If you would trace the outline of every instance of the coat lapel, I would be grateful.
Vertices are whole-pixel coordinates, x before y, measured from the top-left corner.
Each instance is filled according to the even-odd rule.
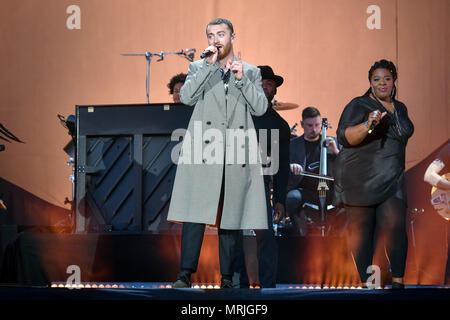
[[[215,99],[219,109],[225,118],[226,116],[226,102],[224,86],[223,82],[221,78],[221,73],[220,69],[218,69],[211,78],[209,82],[211,83],[211,89],[213,93],[214,99]]]

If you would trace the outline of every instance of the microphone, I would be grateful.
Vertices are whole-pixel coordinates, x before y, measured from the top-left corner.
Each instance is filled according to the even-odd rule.
[[[377,123],[375,120],[373,121],[372,121],[371,125],[368,130],[368,134],[371,134],[375,127]]]
[[[368,134],[371,134],[377,124],[377,121],[373,120],[369,128],[368,129]],[[378,115],[379,111],[377,110],[374,111],[374,116],[376,117]]]
[[[211,55],[215,53],[211,51],[210,51],[207,49],[205,49],[201,55],[200,58],[203,59],[210,56]]]
[[[207,57],[208,57],[213,54],[213,52],[208,50],[206,50],[201,54],[200,58],[203,59]]]

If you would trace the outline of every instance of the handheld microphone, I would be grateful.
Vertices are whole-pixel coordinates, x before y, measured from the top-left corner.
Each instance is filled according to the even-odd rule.
[[[203,59],[207,57],[208,57],[213,54],[213,52],[206,49],[205,50],[201,55],[200,58]]]
[[[376,121],[372,121],[372,122],[368,130],[368,134],[371,134],[375,127],[377,123]]]
[[[368,134],[371,134],[377,124],[377,121],[375,120],[374,119],[371,123],[370,127],[368,129]],[[377,109],[374,113],[375,118],[378,115],[379,111]]]

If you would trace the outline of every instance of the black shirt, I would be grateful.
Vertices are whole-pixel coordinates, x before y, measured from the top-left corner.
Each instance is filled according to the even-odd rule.
[[[267,129],[267,155],[272,157],[271,142],[271,129],[279,129],[279,165],[278,172],[273,177],[273,190],[274,188],[273,201],[274,204],[278,202],[284,205],[287,191],[287,184],[289,173],[289,155],[290,133],[290,128],[287,122],[270,106],[269,106],[265,114],[259,117],[253,116],[252,117],[259,141],[259,129]]]
[[[335,178],[336,204],[342,202],[349,205],[364,206],[379,204],[391,197],[395,196],[406,202],[406,192],[404,183],[405,153],[407,142],[413,133],[414,129],[413,125],[409,118],[406,106],[399,101],[394,100],[395,108],[394,114],[390,112],[380,103],[367,95],[353,99],[345,108],[340,119],[337,131],[338,142],[344,147],[337,157],[335,165]],[[378,109],[387,113],[373,131],[358,146],[351,146],[345,137],[345,129],[365,122],[371,112]]]

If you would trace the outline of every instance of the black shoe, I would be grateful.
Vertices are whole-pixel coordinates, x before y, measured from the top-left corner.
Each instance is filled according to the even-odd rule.
[[[233,284],[232,280],[224,278],[222,278],[221,281],[221,289],[231,289],[233,288]]]
[[[190,288],[191,286],[190,278],[185,275],[179,275],[176,281],[173,283],[172,288]]]
[[[397,282],[393,282],[392,285],[392,289],[404,289],[404,284],[402,283]]]

